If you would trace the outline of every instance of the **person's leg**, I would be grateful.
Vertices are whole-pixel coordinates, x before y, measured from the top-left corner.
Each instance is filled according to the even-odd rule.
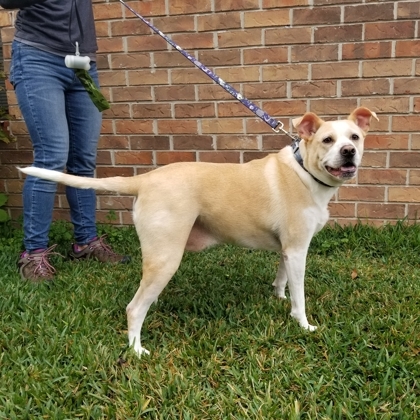
[[[89,177],[93,177],[96,164],[97,146],[101,128],[102,116],[81,84],[76,77],[72,87],[66,93],[66,113],[68,122],[70,138],[69,154],[67,164],[67,173],[75,175]],[[70,208],[71,218],[74,228],[75,243],[70,252],[70,257],[77,259],[95,259],[102,262],[119,263],[125,263],[129,261],[129,257],[115,253],[110,246],[106,244],[103,237],[97,238],[96,219],[96,195],[93,189],[80,189],[66,186],[66,193]],[[99,88],[98,76],[95,63],[91,63],[90,75]]]
[[[101,129],[102,115],[93,103],[85,89],[75,75],[71,88],[66,93],[66,114],[68,122],[70,140],[67,167],[67,173],[75,175],[89,177],[93,177],[96,165],[97,145]],[[71,187],[66,187],[66,195],[70,207],[71,219],[74,226],[74,234],[76,243],[85,245],[97,237],[96,222],[96,195],[94,190],[88,189],[79,189]],[[91,63],[90,74],[98,86],[98,78],[95,63]]]
[[[56,170],[63,171],[68,156],[69,138],[65,108],[64,93],[71,76],[71,70],[63,72],[63,58],[14,41],[13,46],[11,74],[10,78],[15,90],[19,106],[29,132],[34,152],[34,166]],[[48,248],[48,235],[51,223],[56,189],[56,183],[28,176],[25,181],[23,191],[24,231],[24,246],[27,251],[31,251]]]

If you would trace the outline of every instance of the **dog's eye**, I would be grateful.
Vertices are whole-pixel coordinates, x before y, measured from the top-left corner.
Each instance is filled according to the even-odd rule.
[[[353,134],[351,137],[351,140],[355,141],[359,140],[359,136],[357,134]]]
[[[333,142],[333,141],[332,137],[328,136],[330,137],[327,137],[323,139],[323,143],[328,144]]]

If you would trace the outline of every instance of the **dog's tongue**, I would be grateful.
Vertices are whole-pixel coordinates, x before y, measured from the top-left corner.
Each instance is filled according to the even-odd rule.
[[[354,166],[343,166],[339,168],[330,168],[329,171],[331,175],[338,177],[341,175],[347,175],[352,174],[356,171],[356,167]]]

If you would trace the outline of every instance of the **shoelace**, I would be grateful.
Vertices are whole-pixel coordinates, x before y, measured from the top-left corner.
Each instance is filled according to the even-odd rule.
[[[28,259],[32,261],[36,261],[37,264],[34,270],[34,274],[38,274],[41,276],[45,276],[50,274],[54,274],[56,271],[54,267],[50,263],[48,259],[50,255],[62,255],[58,253],[53,251],[57,245],[56,243],[42,252],[34,254],[28,256]]]
[[[95,241],[89,245],[90,249],[97,249],[110,255],[116,256],[117,255],[108,244],[107,245],[104,241],[105,237],[108,235],[104,234]]]

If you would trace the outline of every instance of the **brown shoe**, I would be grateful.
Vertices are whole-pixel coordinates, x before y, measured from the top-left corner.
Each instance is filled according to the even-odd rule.
[[[59,254],[53,251],[56,246],[54,245],[47,249],[31,252],[25,251],[21,256],[18,262],[19,271],[22,279],[34,282],[50,281],[53,280],[56,269],[49,263],[49,257],[54,254],[59,256]]]
[[[78,260],[83,259],[94,259],[101,262],[107,262],[115,264],[118,263],[127,263],[131,260],[129,256],[121,255],[114,252],[109,245],[105,243],[104,239],[107,235],[104,235],[92,241],[84,248],[77,252],[77,245],[73,244],[72,249],[69,254],[70,258]]]

